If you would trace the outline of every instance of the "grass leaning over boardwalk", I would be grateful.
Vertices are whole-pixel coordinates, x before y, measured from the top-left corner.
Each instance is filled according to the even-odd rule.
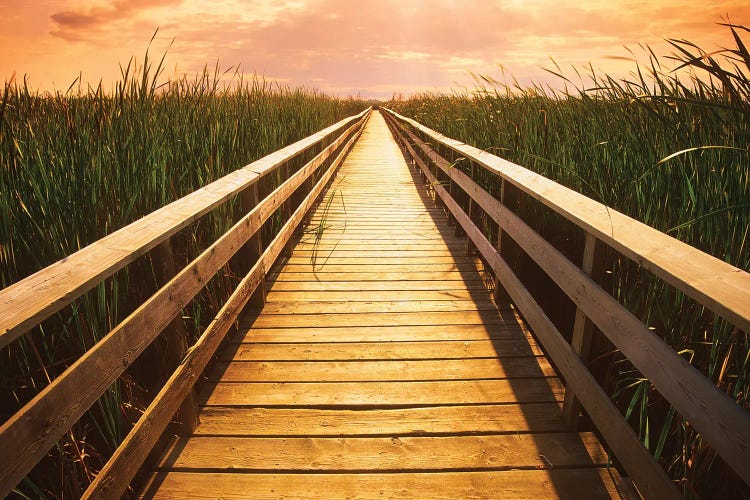
[[[52,95],[33,92],[22,82],[7,82],[0,97],[0,246],[0,289],[17,281],[145,215],[250,162],[366,108],[365,101],[335,99],[317,91],[282,87],[258,78],[246,82],[236,73],[226,87],[226,75],[217,70],[161,84],[161,64],[152,65],[147,56],[141,70],[129,64],[111,94],[99,88],[80,89]],[[0,423],[6,420],[158,288],[158,270],[149,255],[135,262],[14,343],[0,352]],[[156,392],[149,379],[162,377],[157,349],[145,353],[99,401],[19,487],[17,494],[31,498],[78,497],[130,428],[143,406]],[[235,222],[239,210],[232,201],[172,237],[178,267],[197,255]],[[193,336],[200,332],[239,279],[227,265],[182,315]]]
[[[646,47],[646,63],[637,65],[630,78],[618,79],[590,71],[588,84],[576,84],[555,67],[565,92],[553,92],[539,85],[525,88],[500,83],[489,77],[477,77],[477,89],[463,94],[427,94],[389,103],[390,107],[446,135],[491,152],[548,177],[745,270],[750,270],[750,53],[742,39],[748,28],[728,25],[737,46],[712,55],[686,40],[672,40],[675,55],[661,59]],[[622,257],[610,252],[605,282],[612,293],[685,358],[713,380],[718,387],[746,408],[750,407],[750,333],[737,330]],[[721,461],[685,421],[670,408],[641,374],[606,344],[600,348],[591,365],[646,443],[687,495],[704,498],[721,495],[743,497],[749,490]],[[566,254],[580,258],[580,235],[530,199],[522,201],[525,219]],[[495,192],[496,181],[486,177],[478,179]]]

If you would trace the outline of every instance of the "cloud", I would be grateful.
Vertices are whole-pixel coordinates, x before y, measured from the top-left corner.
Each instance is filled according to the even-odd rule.
[[[175,39],[167,58],[169,66],[190,74],[220,60],[222,67],[238,65],[245,72],[273,75],[292,84],[314,85],[327,91],[381,95],[394,89],[444,89],[456,84],[472,84],[470,72],[500,78],[500,65],[523,81],[553,78],[539,66],[551,66],[550,56],[564,68],[578,67],[592,60],[594,66],[625,75],[633,65],[607,56],[629,56],[623,46],[637,47],[640,42],[657,45],[657,54],[670,50],[661,40],[666,37],[686,38],[712,50],[719,43],[731,44],[725,29],[715,26],[728,12],[735,23],[750,23],[750,4],[734,0],[713,2],[682,0],[579,0],[576,4],[546,0],[409,0],[253,0],[223,0],[209,3],[199,0],[49,0],[56,6],[45,15],[51,26],[52,40],[78,43],[60,44],[60,72],[74,64],[93,76],[103,74],[102,64],[113,66],[141,53],[156,28],[160,28],[154,53]],[[19,60],[23,49],[13,49]]]
[[[50,19],[56,24],[56,28],[51,31],[50,35],[68,40],[79,41],[92,38],[92,34],[102,34],[99,30],[116,21],[126,21],[134,19],[143,11],[168,6],[178,6],[183,0],[116,0],[110,4],[93,6],[87,9],[75,10],[67,10],[56,12],[50,15]]]

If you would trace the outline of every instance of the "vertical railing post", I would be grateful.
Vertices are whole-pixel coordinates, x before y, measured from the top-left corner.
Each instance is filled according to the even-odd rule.
[[[162,365],[163,370],[161,383],[166,382],[182,361],[188,349],[188,333],[183,319],[179,314],[165,329],[161,334],[164,342]],[[191,435],[198,423],[198,408],[196,391],[192,389],[180,406],[176,415],[177,425],[176,430],[178,434],[184,436]],[[172,279],[177,273],[174,255],[170,238],[156,247],[155,256],[156,260],[155,271],[162,285]]]
[[[455,199],[455,184],[452,178],[448,174],[448,192],[451,198]],[[448,224],[451,226],[455,226],[455,231],[458,232],[460,226],[451,212],[447,210],[448,220]],[[455,161],[454,152],[451,150],[450,158],[451,162]]]
[[[586,364],[590,355],[591,341],[594,325],[578,307],[576,311],[571,342],[571,345],[573,349]],[[599,256],[596,254],[601,254],[600,243],[596,237],[587,231],[585,237],[584,249],[581,268],[587,275],[592,276],[594,272],[595,262]],[[573,392],[566,388],[563,407],[563,420],[572,428],[577,428],[581,406],[577,398]]]
[[[250,238],[240,251],[240,261],[243,274],[247,273],[257,261],[263,253],[263,231],[260,227]],[[260,184],[266,179],[262,178],[254,184],[243,191],[240,195],[240,206],[243,213],[246,214],[252,210],[259,202],[261,198],[260,193]],[[255,292],[251,296],[246,307],[257,308],[262,308],[265,303],[266,291],[265,269],[264,276]]]
[[[470,221],[477,226],[475,218],[476,205],[472,197],[467,192],[468,202],[467,213]],[[466,252],[467,256],[471,257],[474,253],[475,248],[470,238],[466,237]],[[470,161],[470,178],[475,182],[475,166],[474,162]]]
[[[495,285],[494,295],[495,303],[499,306],[510,301],[510,297],[504,287],[500,283],[496,275],[495,280],[496,287]],[[508,204],[512,196],[509,192],[514,188],[509,186],[505,179],[501,179],[499,201],[509,211]],[[503,249],[505,245],[503,243],[504,238],[508,238],[508,236],[504,234],[502,227],[498,223],[498,232],[495,247],[498,253],[503,257]]]

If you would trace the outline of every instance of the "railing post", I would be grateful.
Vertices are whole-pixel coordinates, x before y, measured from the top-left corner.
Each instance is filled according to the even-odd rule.
[[[594,325],[578,307],[576,311],[571,342],[571,346],[585,364],[590,356],[591,341]],[[594,272],[595,262],[601,254],[601,243],[592,233],[586,232],[581,270],[591,277]],[[563,420],[572,428],[577,428],[581,406],[579,400],[572,391],[566,388],[563,407]]]
[[[504,287],[502,287],[496,275],[495,280],[495,284],[494,297],[496,305],[499,305],[505,303],[510,302],[510,297]],[[499,200],[501,204],[507,208],[507,202],[510,198],[510,197],[506,179],[501,179]],[[498,232],[495,247],[498,253],[502,258],[503,238],[508,238],[504,233],[501,226],[498,223]]]
[[[164,330],[161,335],[164,341],[161,383],[168,380],[172,373],[181,363],[188,349],[188,333],[182,318],[179,314]],[[198,423],[198,408],[196,391],[192,389],[180,406],[176,414],[178,424],[176,428],[177,434],[184,436],[191,435]],[[167,239],[156,247],[156,272],[161,283],[166,283],[177,274],[171,239]]]
[[[240,251],[240,261],[243,275],[248,272],[263,253],[263,243],[262,228],[259,228],[250,238],[243,248]],[[260,202],[260,191],[259,184],[265,179],[261,178],[259,181],[243,191],[240,195],[240,206],[243,213],[245,214],[251,211]],[[261,309],[265,303],[266,291],[265,274],[259,285],[248,301],[248,307]]]
[[[468,199],[468,208],[467,213],[471,222],[476,225],[475,214],[476,209],[476,205],[472,197],[469,194]],[[467,256],[471,257],[474,253],[475,248],[470,238],[466,237],[466,252]],[[470,162],[470,177],[472,181],[474,181],[475,173],[475,167],[474,162]]]

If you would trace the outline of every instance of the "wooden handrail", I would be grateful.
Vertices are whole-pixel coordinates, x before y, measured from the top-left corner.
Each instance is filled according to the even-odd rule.
[[[175,413],[180,403],[187,395],[255,290],[260,285],[296,229],[330,180],[347,152],[359,136],[363,126],[359,126],[358,131],[353,134],[337,157],[302,202],[240,283],[236,289],[157,395],[107,463],[83,495],[84,499],[92,498],[107,499],[121,496]]]
[[[527,169],[477,148],[445,136],[393,111],[382,108],[388,113],[422,133],[434,141],[464,156],[520,189],[541,203],[564,217],[687,295],[729,321],[743,331],[750,332],[750,274],[570,189]]]
[[[662,498],[671,487],[658,464],[643,455],[649,455],[608,398],[600,389],[580,359],[549,320],[496,250],[444,187],[440,186],[417,150],[469,195],[555,282],[590,320],[605,334],[699,432],[744,480],[750,482],[750,462],[748,456],[750,437],[750,414],[721,392],[704,376],[679,356],[626,309],[511,211],[469,177],[440,156],[405,125],[417,123],[392,113],[389,120],[397,136],[425,173],[438,196],[461,225],[533,328],[569,384],[642,492]],[[419,124],[418,130],[426,136],[476,161],[456,140],[448,144],[444,137]],[[717,260],[685,244],[678,242],[668,248],[689,247],[688,255],[699,254],[701,263]],[[552,192],[553,182],[546,179],[544,183],[533,181],[532,185],[545,184],[547,191],[537,196]],[[612,221],[633,220],[611,210]],[[580,211],[582,194],[569,197]],[[740,271],[738,281],[747,280],[749,275]],[[613,226],[612,234],[620,234],[620,228]],[[649,227],[650,232],[670,238]],[[640,240],[651,236],[641,232]],[[747,313],[742,309],[734,317]],[[689,266],[691,262],[681,262],[682,266]],[[524,178],[533,180],[534,173]],[[610,244],[611,237],[603,243]]]
[[[357,115],[342,120],[310,136],[266,156],[215,181],[112,233],[71,255],[0,291],[0,348],[8,344],[116,272],[180,230],[242,191],[246,189],[311,147],[333,137],[368,113],[369,109]]]
[[[40,459],[122,373],[192,299],[214,275],[263,225],[289,198],[302,185],[339,149],[349,147],[370,114],[366,111],[342,122],[346,128],[325,148],[266,197],[230,229],[106,336],[0,427],[0,457],[13,457],[0,472],[0,496],[6,495],[31,469]],[[333,134],[330,130],[325,135],[315,134],[318,140],[306,141],[304,147],[295,148],[281,159],[273,160],[274,169]],[[265,253],[260,267],[264,272],[272,263],[267,255],[278,256],[278,236]],[[252,172],[255,176],[244,184],[246,188],[260,177],[256,172]],[[245,289],[256,278],[243,280]],[[209,358],[213,353],[202,352],[200,356]],[[343,150],[335,161],[340,161]],[[39,293],[47,294],[48,290],[44,289]]]

